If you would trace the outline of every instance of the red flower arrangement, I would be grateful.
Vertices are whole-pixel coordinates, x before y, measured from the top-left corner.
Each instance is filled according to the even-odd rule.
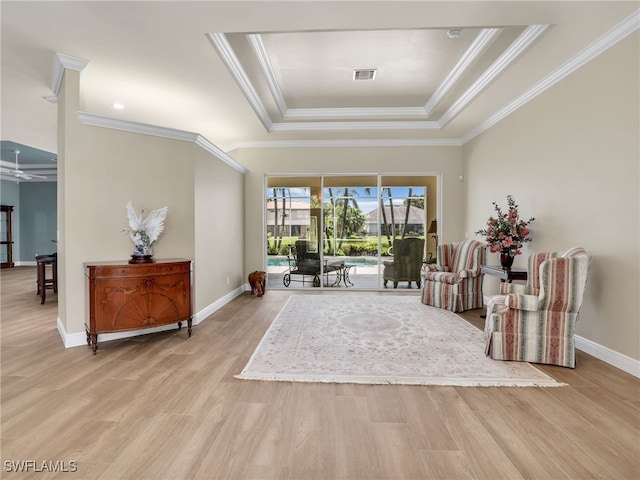
[[[500,207],[496,202],[492,202],[498,218],[490,217],[487,223],[487,228],[475,232],[476,235],[484,235],[489,246],[489,250],[494,253],[499,252],[513,257],[522,253],[521,250],[523,243],[531,241],[528,225],[535,220],[532,216],[528,221],[519,219],[518,206],[511,195],[507,195],[508,207],[508,213],[504,213]]]

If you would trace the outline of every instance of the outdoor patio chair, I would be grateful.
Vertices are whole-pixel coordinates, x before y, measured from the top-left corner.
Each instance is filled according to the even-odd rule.
[[[416,237],[412,238],[396,239],[393,243],[393,261],[383,261],[384,268],[383,273],[384,285],[385,287],[390,279],[396,289],[399,282],[407,281],[410,289],[412,282],[416,282],[418,289],[421,285],[421,269],[424,258],[424,239]]]
[[[319,253],[315,252],[309,251],[309,242],[299,238],[292,249],[292,256],[288,256],[289,264],[289,269],[283,278],[283,283],[287,288],[292,280],[292,275],[301,276],[301,280],[304,285],[305,282],[305,276],[312,276],[312,283],[314,287],[319,287],[321,270]]]

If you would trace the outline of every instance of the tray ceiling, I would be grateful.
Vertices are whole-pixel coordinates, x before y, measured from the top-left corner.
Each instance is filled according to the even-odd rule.
[[[80,121],[112,128],[185,132],[206,139],[206,143],[231,155],[236,149],[271,146],[326,146],[461,145],[639,28],[638,2],[514,2],[396,2],[392,1],[324,2],[99,2],[2,2],[2,140],[56,154],[56,71],[52,67],[61,54],[82,64]],[[354,80],[355,69],[375,70],[374,80]],[[2,147],[2,167],[13,161],[13,153]],[[36,162],[21,154],[24,165]],[[125,105],[120,111],[111,107],[116,102]]]

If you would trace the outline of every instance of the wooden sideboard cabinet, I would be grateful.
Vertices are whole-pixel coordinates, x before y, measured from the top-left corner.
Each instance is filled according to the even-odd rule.
[[[182,259],[169,259],[143,264],[129,264],[125,262],[107,262],[85,263],[86,289],[86,315],[85,324],[88,344],[96,355],[97,349],[97,338],[99,334],[146,329],[176,323],[181,330],[183,320],[188,322],[188,337],[191,337],[192,327],[191,275],[191,261]]]

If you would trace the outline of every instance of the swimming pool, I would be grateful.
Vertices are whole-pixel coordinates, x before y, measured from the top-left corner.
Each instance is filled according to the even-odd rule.
[[[346,264],[357,266],[366,267],[372,267],[378,265],[377,259],[372,257],[337,257],[342,260],[343,259]],[[288,267],[289,265],[288,260],[286,256],[268,256],[267,266],[283,266]],[[332,259],[337,258],[335,257],[325,257],[325,259]]]

